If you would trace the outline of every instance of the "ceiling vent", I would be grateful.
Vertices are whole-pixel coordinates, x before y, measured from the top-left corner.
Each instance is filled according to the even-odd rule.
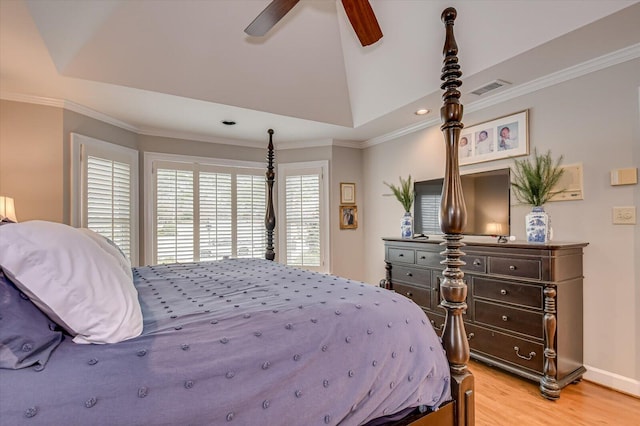
[[[472,91],[471,93],[479,96],[484,94],[486,93],[507,85],[509,85],[512,83],[502,80],[498,79]]]

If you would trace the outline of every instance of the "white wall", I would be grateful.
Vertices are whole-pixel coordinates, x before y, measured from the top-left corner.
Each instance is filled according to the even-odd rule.
[[[639,112],[640,60],[636,59],[522,96],[492,107],[466,115],[463,120],[469,126],[529,108],[530,147],[544,153],[549,148],[554,156],[564,155],[564,164],[582,162],[584,170],[584,200],[555,202],[545,205],[551,216],[555,240],[589,242],[584,252],[584,361],[589,371],[586,377],[640,395],[639,281],[640,255],[638,249],[639,225],[612,225],[611,210],[613,206],[638,206],[639,186],[611,187],[609,174],[613,168],[638,167],[640,163],[640,116]],[[410,175],[418,180],[443,176],[444,143],[438,125],[367,149],[364,153],[365,208],[367,215],[364,244],[366,280],[373,283],[384,276],[384,252],[381,238],[385,236],[399,236],[399,225],[402,209],[395,199],[382,195],[389,192],[381,181],[397,181],[399,175]],[[524,217],[530,207],[512,206],[511,233],[519,239],[524,239]],[[512,159],[464,166],[462,172],[501,168],[512,165]]]

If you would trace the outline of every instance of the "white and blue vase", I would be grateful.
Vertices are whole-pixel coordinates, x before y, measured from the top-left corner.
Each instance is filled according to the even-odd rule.
[[[410,212],[405,212],[404,216],[402,217],[401,224],[401,237],[404,239],[411,239],[413,236],[413,220],[412,216]]]
[[[550,241],[550,232],[551,228],[549,215],[545,212],[543,206],[534,206],[531,212],[526,215],[526,233],[528,242],[537,243],[546,243]]]

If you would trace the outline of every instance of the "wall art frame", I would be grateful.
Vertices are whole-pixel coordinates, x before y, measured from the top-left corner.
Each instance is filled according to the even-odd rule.
[[[357,206],[353,205],[341,205],[339,209],[340,217],[339,216],[340,229],[357,229],[358,225],[358,221]]]
[[[340,185],[340,204],[346,205],[349,204],[356,204],[356,187],[355,183],[342,182]]]
[[[460,165],[465,165],[513,157],[528,155],[529,151],[528,110],[516,113],[462,129],[459,143],[458,156]]]

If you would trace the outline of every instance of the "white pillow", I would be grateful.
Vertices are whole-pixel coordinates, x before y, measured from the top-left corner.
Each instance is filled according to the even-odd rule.
[[[0,265],[8,277],[46,314],[73,335],[75,343],[114,343],[141,335],[143,323],[141,309],[133,282],[122,269],[114,257],[105,252],[96,242],[79,230],[63,224],[41,221],[29,221],[0,227]]]
[[[129,260],[121,250],[114,242],[100,234],[88,228],[79,228],[79,230],[96,242],[99,246],[115,259],[119,266],[129,278],[132,282],[133,278],[131,264]]]

